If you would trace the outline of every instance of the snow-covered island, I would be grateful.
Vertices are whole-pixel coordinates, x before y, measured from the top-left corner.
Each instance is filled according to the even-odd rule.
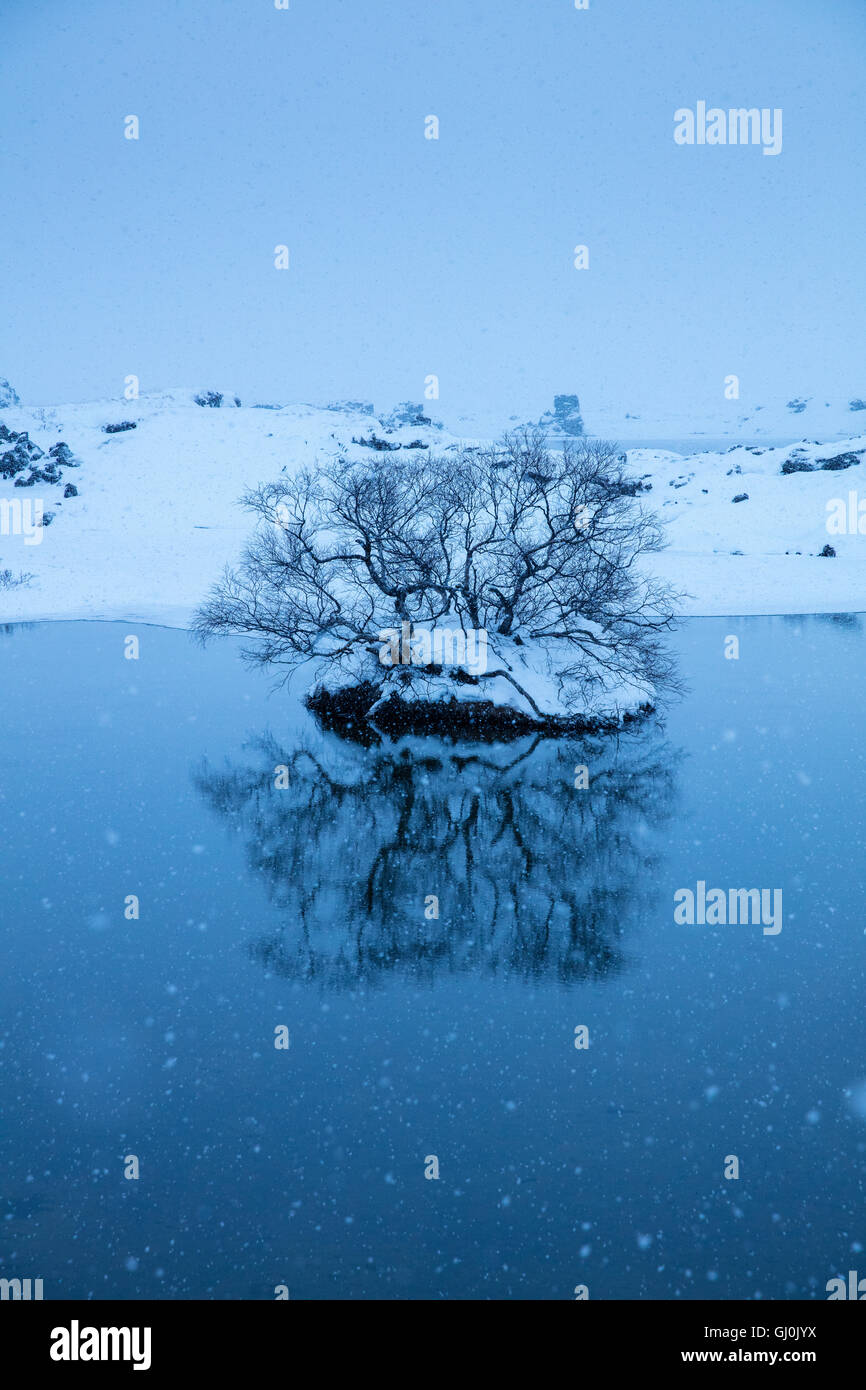
[[[663,545],[663,527],[639,501],[646,487],[628,476],[612,445],[580,438],[550,450],[541,431],[526,429],[487,446],[466,444],[436,449],[417,438],[403,446],[377,436],[356,442],[369,456],[353,460],[342,450],[332,461],[253,489],[243,501],[258,523],[237,566],[228,567],[195,617],[195,629],[203,638],[240,633],[249,661],[288,672],[308,664],[314,677],[306,702],[322,719],[338,727],[370,725],[387,732],[554,732],[614,727],[652,709],[656,692],[672,675],[661,637],[674,623],[674,595],[640,568],[640,560]]]
[[[8,572],[0,591],[0,622],[90,618],[191,627],[206,595],[245,554],[254,521],[242,502],[272,485],[271,505],[279,507],[302,474],[345,476],[376,462],[403,470],[426,459],[479,460],[503,445],[452,432],[413,405],[378,414],[368,404],[348,401],[326,406],[239,403],[232,392],[180,390],[70,406],[27,407],[7,388],[0,398],[0,572]],[[866,595],[866,522],[858,488],[866,447],[866,410],[858,398],[814,406],[799,396],[764,414],[771,439],[812,426],[797,443],[760,443],[753,411],[735,425],[704,420],[708,436],[727,432],[731,444],[719,451],[631,447],[626,425],[615,438],[617,466],[635,487],[630,499],[665,532],[666,548],[641,547],[633,566],[644,596],[669,590],[678,616],[859,611]],[[589,619],[583,625],[583,671],[562,678],[570,662],[551,625],[547,636],[530,645],[508,630],[487,634],[486,671],[478,670],[478,651],[459,656],[461,700],[500,703],[527,716],[617,718],[653,702],[652,665],[601,677],[602,666],[593,668],[592,642],[605,643],[603,627]],[[379,603],[366,628],[395,635],[346,652],[341,667],[315,677],[315,696],[323,706],[341,689],[379,679],[389,663],[383,642],[420,700],[435,701],[455,693],[424,648],[423,630],[481,628],[445,604],[412,637],[422,644],[408,660],[400,656],[407,638],[400,617]],[[562,397],[563,435],[579,446],[610,437],[588,410],[580,420],[575,397]],[[631,439],[672,437],[672,426],[644,417],[632,423]],[[554,459],[562,444],[555,410],[542,417]]]

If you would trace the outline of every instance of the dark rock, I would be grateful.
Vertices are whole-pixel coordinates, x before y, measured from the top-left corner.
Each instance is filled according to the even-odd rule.
[[[576,437],[584,435],[584,425],[580,412],[579,399],[577,395],[569,395],[564,394],[554,396],[554,407],[552,412],[548,411],[541,418],[538,425],[543,429],[553,429],[567,435]]]
[[[62,474],[57,460],[49,459],[42,468],[34,465],[35,455],[28,455],[19,443],[14,449],[0,459],[0,476],[10,477],[23,473],[25,468],[30,468],[30,473],[26,478],[17,476],[15,486],[31,486],[38,482],[45,482],[51,484],[59,484],[62,480]],[[39,456],[43,456],[39,450]]]
[[[846,469],[852,466],[860,465],[860,455],[863,451],[844,453],[820,462],[820,469],[828,471],[838,471]]]
[[[9,432],[9,438],[15,441],[14,449],[10,452],[15,453],[17,457],[24,459],[25,463],[44,457],[44,451],[29,438],[29,433],[25,431],[20,433]]]
[[[10,478],[21,472],[30,465],[30,457],[25,443],[19,438],[13,448],[0,456],[0,477]]]
[[[642,479],[631,479],[625,478],[617,480],[606,478],[599,478],[598,483],[606,492],[608,496],[615,497],[627,496],[632,497],[652,490],[652,484]],[[686,485],[689,479],[680,483],[673,480],[669,485],[679,488]]]
[[[409,426],[430,426],[432,422],[431,418],[425,415],[423,406],[409,402],[402,402],[396,406],[384,420],[385,424],[392,427]]]
[[[218,408],[222,405],[223,397],[223,393],[212,391],[208,391],[195,396],[193,401],[198,405],[202,407]]]
[[[366,744],[383,734],[389,737],[399,737],[406,734],[439,735],[454,739],[504,740],[540,732],[548,735],[613,733],[628,725],[642,721],[655,711],[652,705],[644,703],[635,711],[626,711],[620,719],[578,716],[571,718],[552,716],[535,717],[485,701],[466,701],[453,698],[443,702],[406,701],[396,692],[379,705],[372,719],[368,720],[369,711],[382,694],[381,688],[365,682],[356,686],[334,691],[318,689],[306,697],[304,703],[325,728]]]
[[[69,498],[78,496],[78,490],[76,486],[70,483],[67,483],[64,490],[64,498]]]
[[[137,428],[136,422],[132,421],[123,421],[113,424],[107,424],[102,427],[104,432],[108,434],[112,434],[131,430]]]
[[[815,464],[805,459],[797,458],[789,458],[784,461],[781,468],[781,475],[789,475],[794,473],[815,471]]]
[[[50,457],[56,459],[59,464],[71,467],[79,466],[74,462],[72,453],[70,447],[64,442],[61,441],[51,446],[48,452]]]
[[[836,557],[836,552],[834,548],[828,544],[826,544],[820,553],[820,557]]]
[[[49,460],[42,468],[34,470],[34,477],[36,481],[42,481],[51,484],[59,484],[62,479],[62,475],[57,463],[53,460]]]
[[[358,414],[370,416],[374,416],[374,407],[372,403],[357,401],[346,400],[329,403],[326,410],[347,414]]]
[[[379,437],[373,432],[368,440],[363,437],[359,438],[353,437],[352,442],[360,446],[371,448],[378,451],[394,451],[398,450],[402,447],[400,443],[391,443]]]
[[[801,413],[805,410],[808,403],[808,399],[795,398],[787,403],[787,408],[795,413]]]
[[[0,377],[0,408],[19,405],[20,401],[17,394],[6,379]]]
[[[745,493],[735,495],[732,500],[735,504],[744,500],[749,500],[749,495]]]
[[[854,411],[866,410],[866,401],[859,398],[855,398],[848,402],[849,410]]]

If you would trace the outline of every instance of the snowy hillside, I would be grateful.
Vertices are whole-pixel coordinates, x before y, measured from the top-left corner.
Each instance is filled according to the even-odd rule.
[[[866,500],[866,472],[860,481],[866,458],[866,432],[857,438],[823,445],[808,441],[790,447],[733,446],[725,453],[699,453],[688,456],[653,450],[627,450],[630,470],[653,485],[643,501],[653,505],[667,526],[668,549],[653,560],[654,572],[688,594],[681,607],[685,615],[758,614],[859,611],[866,609],[866,535],[828,532],[828,519],[844,505],[847,514],[851,491]],[[836,556],[821,555],[828,545]]]
[[[0,474],[9,451],[24,461],[0,477],[0,569],[33,576],[27,585],[0,590],[0,622],[57,618],[113,618],[183,627],[225,565],[235,560],[252,526],[237,501],[245,488],[341,452],[348,458],[365,457],[370,446],[455,448],[457,437],[432,424],[412,422],[412,411],[379,419],[364,404],[236,407],[229,393],[218,407],[196,404],[194,391],[171,391],[128,402],[116,400],[52,408],[26,408],[13,403],[0,410]],[[794,419],[810,442],[797,447],[758,449],[735,445],[730,452],[685,456],[656,450],[628,449],[630,470],[652,485],[642,499],[669,523],[670,548],[651,562],[657,573],[687,594],[683,614],[743,614],[850,611],[866,609],[866,539],[856,534],[832,535],[827,531],[827,504],[857,489],[866,456],[866,413],[826,411],[828,419],[851,421],[844,445],[835,430],[819,432],[815,406],[792,415],[785,432],[773,415],[766,435],[793,434]],[[31,535],[21,534],[18,506],[41,502],[51,521]],[[589,411],[586,429],[602,433]],[[819,554],[829,542],[837,555],[825,558]],[[609,431],[628,448],[628,434]]]

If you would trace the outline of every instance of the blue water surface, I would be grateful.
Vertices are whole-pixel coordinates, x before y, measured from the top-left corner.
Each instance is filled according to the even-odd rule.
[[[43,1278],[46,1298],[272,1299],[283,1284],[293,1299],[572,1299],[583,1284],[592,1299],[824,1298],[827,1279],[866,1264],[866,1099],[864,855],[866,726],[860,713],[865,631],[857,617],[692,619],[674,639],[687,692],[658,719],[620,738],[471,747],[421,739],[361,746],[320,731],[301,705],[301,685],[273,693],[270,678],[243,666],[231,641],[201,650],[182,631],[106,623],[43,624],[0,631],[4,726],[0,770],[1,987],[0,1276]],[[783,929],[675,924],[674,892],[706,885],[782,889]],[[139,636],[139,660],[124,658],[127,636]],[[729,635],[739,637],[739,659],[724,658]]]

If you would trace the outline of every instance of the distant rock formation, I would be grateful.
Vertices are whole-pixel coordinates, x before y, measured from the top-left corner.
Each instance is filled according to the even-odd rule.
[[[374,416],[374,408],[372,403],[358,401],[342,400],[329,403],[325,408],[328,410],[350,415],[357,414],[370,416]]]
[[[0,378],[0,408],[5,408],[11,406],[17,406],[21,403],[19,397],[7,379]]]
[[[554,397],[553,411],[547,411],[538,422],[540,429],[576,437],[585,434],[584,424],[580,411],[579,399],[577,395],[562,394]]]
[[[435,421],[425,414],[423,405],[410,402],[403,402],[396,405],[389,414],[383,417],[383,424],[390,428],[397,428],[403,426],[431,426],[441,429],[442,425]]]
[[[238,396],[217,391],[210,390],[197,394],[193,397],[195,404],[201,407],[215,408],[226,407],[241,408],[241,401]]]

